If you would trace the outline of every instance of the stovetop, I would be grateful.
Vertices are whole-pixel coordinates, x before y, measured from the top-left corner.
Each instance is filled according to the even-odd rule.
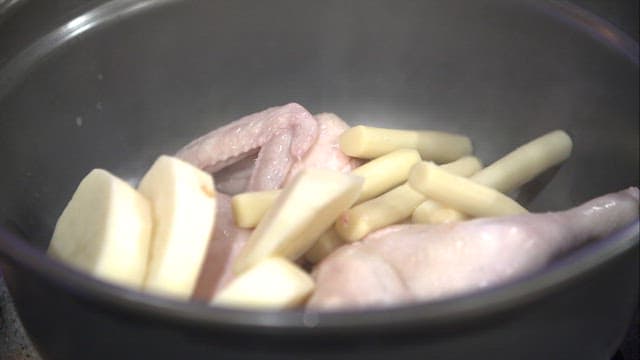
[[[0,271],[0,360],[40,360],[41,358],[34,349],[24,330],[15,310],[12,300],[4,282]]]

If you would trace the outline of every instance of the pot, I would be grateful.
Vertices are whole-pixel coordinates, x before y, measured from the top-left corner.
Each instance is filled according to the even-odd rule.
[[[0,255],[2,271],[26,329],[44,359],[185,358],[260,359],[465,359],[473,357],[497,359],[607,359],[615,352],[638,306],[638,222],[556,260],[549,267],[519,281],[468,296],[385,309],[326,313],[298,310],[275,312],[233,310],[164,299],[105,284],[46,257],[45,252],[56,220],[81,178],[93,167],[105,168],[133,183],[159,154],[171,154],[193,138],[242,115],[295,100],[315,112],[332,111],[351,123],[402,128],[426,128],[467,134],[473,139],[477,155],[487,163],[532,138],[559,127],[568,131],[576,141],[572,158],[554,174],[524,190],[521,199],[533,211],[557,210],[638,183],[638,45],[608,24],[566,3],[488,0],[432,2],[370,0],[330,1],[115,0],[82,2],[70,11],[59,2],[17,2],[17,10],[0,13],[0,163]]]

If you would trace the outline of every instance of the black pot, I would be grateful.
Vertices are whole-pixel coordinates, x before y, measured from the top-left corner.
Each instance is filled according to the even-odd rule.
[[[487,163],[527,140],[555,128],[567,129],[575,140],[574,156],[550,180],[526,193],[546,187],[528,206],[539,211],[570,207],[595,196],[638,183],[638,45],[607,24],[564,2],[462,1],[235,1],[121,0],[83,4],[71,14],[56,1],[26,3],[14,12],[0,12],[0,226],[0,249],[3,272],[26,329],[45,359],[189,358],[250,359],[406,359],[608,359],[616,350],[638,305],[638,223],[581,248],[541,271],[517,282],[469,296],[390,309],[338,313],[238,311],[171,301],[114,287],[85,276],[47,258],[44,253],[57,218],[82,176],[98,166],[134,182],[160,153],[171,153],[198,135],[242,115],[295,100],[315,112],[334,111],[350,122],[406,128],[427,128],[466,133],[474,139],[477,154]]]

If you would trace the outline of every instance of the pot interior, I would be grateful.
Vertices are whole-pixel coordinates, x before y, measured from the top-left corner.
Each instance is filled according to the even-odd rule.
[[[574,154],[564,165],[520,194],[532,211],[565,209],[595,196],[638,184],[638,64],[557,15],[555,8],[521,2],[485,1],[285,1],[165,1],[150,2],[112,1],[47,33],[0,69],[0,224],[17,232],[38,249],[46,250],[55,222],[82,177],[92,168],[102,167],[134,184],[159,154],[171,154],[195,137],[246,114],[295,100],[313,112],[335,112],[352,125],[360,124],[409,129],[429,129],[465,133],[474,141],[475,152],[486,165],[526,141],[554,129],[565,129],[574,137]]]

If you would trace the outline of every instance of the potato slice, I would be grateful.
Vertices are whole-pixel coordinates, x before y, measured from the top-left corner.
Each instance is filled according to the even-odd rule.
[[[177,298],[188,299],[193,291],[205,254],[208,243],[213,230],[216,211],[216,196],[213,180],[210,175],[190,164],[173,157],[160,156],[144,176],[139,185],[139,191],[151,201],[154,226],[148,269],[144,286],[146,291]]]
[[[362,176],[365,179],[361,194],[357,202],[365,201],[375,197],[405,182],[409,176],[409,172],[412,166],[422,160],[417,150],[411,149],[398,149],[370,161],[352,171],[353,174]]]
[[[239,275],[234,279],[215,296],[211,303],[217,305],[263,309],[281,309],[296,306],[303,302],[314,289],[314,281],[306,272],[287,259],[280,257],[274,257],[261,260],[254,266]]]
[[[94,169],[82,180],[57,222],[48,250],[49,255],[107,281],[137,289],[141,288],[145,276],[152,225],[150,203],[127,183],[102,169]]]
[[[278,190],[269,190],[265,191],[250,192],[238,194],[232,197],[231,202],[235,222],[238,227],[245,228],[254,228],[260,221],[264,215],[282,191]]]
[[[239,273],[249,268],[265,258],[275,256],[281,256],[291,259],[296,259],[309,249],[323,232],[327,230],[339,215],[353,204],[358,197],[364,180],[359,176],[341,173],[337,171],[321,169],[307,169],[302,171],[277,199],[253,232],[234,263],[234,272]]]
[[[434,131],[420,131],[388,129],[364,126],[360,125],[353,127],[342,134],[340,138],[341,151],[350,156],[368,159],[372,159],[402,148],[417,149],[424,160],[429,160],[441,163],[453,161],[472,152],[472,144],[468,137],[456,134]]]
[[[415,165],[412,170],[408,182],[412,188],[426,196],[471,216],[482,217],[501,216],[528,212],[528,211],[512,199],[498,191],[476,183],[466,178],[449,173],[431,162],[422,162]]]

